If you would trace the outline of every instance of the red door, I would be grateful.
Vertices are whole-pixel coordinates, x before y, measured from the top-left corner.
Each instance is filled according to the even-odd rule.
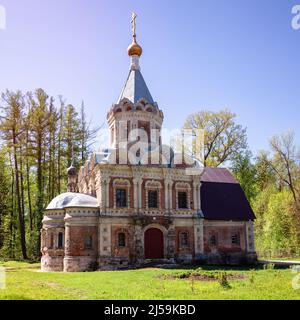
[[[145,233],[144,239],[145,253],[145,258],[148,259],[160,259],[164,258],[164,242],[163,235],[162,231],[156,228],[149,228]]]

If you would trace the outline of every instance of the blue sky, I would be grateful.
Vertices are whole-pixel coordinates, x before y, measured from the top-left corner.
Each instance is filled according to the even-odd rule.
[[[295,130],[298,145],[300,142],[300,82],[300,31],[291,29],[292,5],[300,4],[300,0],[162,0],[4,0],[0,0],[0,4],[6,8],[7,30],[0,30],[0,90],[11,89],[33,90],[41,87],[54,96],[62,94],[68,102],[79,106],[84,99],[88,115],[96,126],[105,122],[107,109],[117,100],[128,73],[129,61],[126,50],[131,41],[131,12],[136,11],[139,16],[137,22],[138,41],[145,51],[141,59],[142,73],[154,98],[165,113],[164,126],[171,129],[181,127],[188,114],[201,110],[217,110],[228,108],[237,114],[237,121],[247,127],[249,145],[254,153],[263,148],[268,148],[268,140],[272,135],[290,130]]]

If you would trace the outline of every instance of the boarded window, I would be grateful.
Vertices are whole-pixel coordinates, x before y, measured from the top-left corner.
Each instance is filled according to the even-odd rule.
[[[178,208],[181,209],[187,209],[187,193],[185,192],[178,192]]]
[[[240,237],[239,233],[234,233],[233,235],[232,233],[231,240],[232,244],[235,245],[240,245]]]
[[[54,246],[54,236],[51,232],[50,237],[50,248],[53,248]]]
[[[211,235],[209,239],[209,245],[212,246],[217,246],[217,235]]]
[[[118,233],[118,247],[125,247],[126,245],[126,237],[125,233],[121,232],[122,233]]]
[[[151,208],[158,208],[158,192],[156,191],[148,191],[148,207]]]
[[[93,245],[93,237],[91,236],[86,236],[84,239],[84,248],[87,249],[92,249]]]
[[[127,206],[126,191],[125,189],[117,189],[116,192],[116,206],[119,208],[125,207]]]
[[[61,231],[58,235],[58,248],[63,248],[64,246],[64,236],[62,232]]]
[[[180,247],[189,247],[189,236],[188,232],[181,232],[179,235],[179,239]]]

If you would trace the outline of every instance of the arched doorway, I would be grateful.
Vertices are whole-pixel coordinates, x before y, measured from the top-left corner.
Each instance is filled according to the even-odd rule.
[[[146,231],[144,237],[145,257],[147,259],[160,259],[164,258],[164,239],[163,232],[160,230],[156,228],[151,228],[147,230]]]

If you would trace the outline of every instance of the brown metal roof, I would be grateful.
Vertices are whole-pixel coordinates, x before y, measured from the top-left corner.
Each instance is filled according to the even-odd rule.
[[[227,183],[231,183],[238,184],[238,182],[230,172],[228,169],[224,168],[215,168],[205,167],[201,177],[201,181],[204,182],[212,182]]]
[[[214,220],[239,220],[243,221],[252,220],[256,218],[251,207],[246,197],[244,192],[239,184],[221,183],[203,182],[201,188],[201,207],[203,215],[205,219]]]
[[[204,218],[210,220],[230,220],[243,221],[254,220],[255,216],[243,190],[238,182],[228,170],[224,168],[205,168],[201,180],[201,208]]]

